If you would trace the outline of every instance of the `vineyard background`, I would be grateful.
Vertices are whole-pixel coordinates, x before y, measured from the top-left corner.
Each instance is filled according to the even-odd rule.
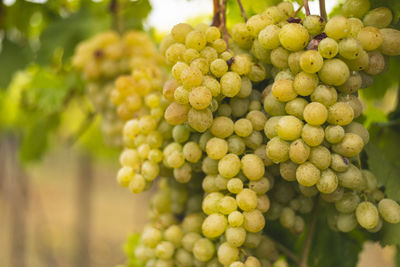
[[[1,40],[0,65],[0,234],[0,266],[30,267],[43,266],[65,267],[70,266],[112,266],[124,263],[123,244],[128,234],[141,231],[146,219],[146,202],[152,191],[135,196],[117,185],[114,178],[118,168],[118,150],[109,148],[103,143],[99,128],[100,117],[94,115],[85,98],[82,84],[79,75],[71,70],[71,57],[77,44],[95,34],[115,27],[115,20],[120,21],[119,27],[126,29],[145,29],[158,41],[174,23],[185,20],[191,23],[210,22],[212,13],[212,1],[196,0],[187,1],[179,0],[167,1],[176,8],[174,14],[164,11],[168,23],[164,23],[160,13],[165,6],[164,0],[110,1],[71,0],[33,1],[0,1],[0,20]],[[365,108],[365,125],[370,128],[375,138],[367,149],[384,163],[370,166],[378,176],[383,177],[392,195],[400,189],[400,181],[396,181],[400,174],[399,152],[393,149],[399,146],[398,70],[400,66],[400,60],[396,57],[391,60],[390,70],[375,81],[374,86],[363,92],[362,97]],[[394,246],[383,249],[370,243],[365,246],[359,262],[359,267],[380,266],[395,266],[396,250]],[[246,0],[242,1],[250,14],[279,1]],[[400,3],[394,0],[370,2],[388,5],[394,10],[395,25],[399,28]],[[228,23],[240,21],[240,10],[228,1]],[[328,10],[335,12],[340,8],[340,2],[327,0]],[[394,241],[400,234],[398,228],[388,230]],[[117,11],[111,7],[113,3],[119,5]],[[26,102],[20,100],[26,96]]]

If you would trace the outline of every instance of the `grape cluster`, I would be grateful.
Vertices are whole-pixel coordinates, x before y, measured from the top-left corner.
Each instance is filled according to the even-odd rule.
[[[145,33],[137,31],[131,31],[121,36],[115,32],[111,31],[99,34],[79,44],[73,58],[73,66],[81,72],[87,88],[86,93],[93,105],[96,112],[102,115],[102,123],[101,128],[105,141],[109,145],[119,147],[122,145],[121,133],[124,125],[123,121],[132,118],[133,113],[142,106],[141,100],[139,98],[155,90],[154,87],[161,87],[164,80],[160,66],[163,66],[161,57],[150,37]],[[137,66],[141,66],[141,70],[133,73],[132,81],[137,89],[142,95],[133,95],[133,92],[127,91],[133,87],[129,85],[119,85],[120,89],[125,89],[126,91],[116,90],[114,83],[117,77],[131,73]],[[113,104],[118,106],[117,113]]]
[[[383,220],[390,223],[400,223],[400,205],[386,197],[373,173],[361,167],[359,155],[369,140],[369,132],[356,119],[362,114],[362,105],[358,97],[358,90],[370,86],[374,77],[387,69],[387,56],[400,55],[400,32],[389,27],[393,13],[387,8],[370,9],[367,0],[348,0],[343,7],[343,15],[336,16],[327,21],[316,15],[306,16],[304,20],[294,18],[295,12],[291,3],[283,2],[249,18],[247,22],[234,24],[227,44],[218,28],[202,24],[193,27],[185,23],[176,24],[161,43],[160,50],[171,70],[171,75],[160,90],[158,80],[151,86],[152,70],[139,69],[131,75],[118,78],[112,98],[118,108],[118,112],[126,122],[123,135],[126,148],[121,155],[122,168],[118,174],[118,181],[136,193],[146,190],[158,176],[172,178],[161,178],[158,191],[151,202],[150,216],[151,224],[142,234],[142,245],[136,249],[136,256],[145,262],[146,266],[221,266],[238,267],[271,266],[280,256],[275,244],[263,231],[268,221],[279,220],[282,226],[295,234],[301,234],[305,227],[304,216],[312,211],[317,203],[323,202],[332,209],[327,223],[334,230],[348,232],[360,225],[372,233],[381,229]],[[147,86],[141,83],[142,79],[147,79]]]

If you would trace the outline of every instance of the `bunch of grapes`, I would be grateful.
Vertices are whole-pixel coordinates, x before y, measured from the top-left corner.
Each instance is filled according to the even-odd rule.
[[[158,191],[151,202],[150,215],[151,222],[142,235],[142,244],[136,249],[136,256],[145,262],[146,267],[161,266],[221,266],[238,267],[271,266],[280,256],[275,244],[263,231],[267,221],[279,220],[281,225],[296,235],[305,230],[304,215],[310,213],[319,202],[332,209],[327,223],[334,230],[349,232],[359,225],[371,232],[379,231],[384,221],[391,223],[400,223],[400,207],[398,203],[386,197],[373,173],[361,167],[359,155],[369,140],[369,132],[356,120],[362,113],[362,105],[358,97],[358,90],[370,86],[374,77],[387,69],[387,56],[400,55],[400,31],[388,28],[392,20],[392,11],[384,7],[371,10],[368,0],[349,0],[343,5],[342,14],[327,20],[315,15],[306,16],[304,20],[297,18],[291,2],[283,2],[233,26],[227,43],[217,27],[200,24],[194,27],[184,23],[177,24],[161,43],[160,50],[171,69],[171,76],[164,84],[162,90],[156,77],[163,77],[155,68],[139,68],[130,76],[120,77],[111,96],[122,119],[126,120],[123,137],[126,148],[121,155],[122,167],[118,174],[119,183],[137,193],[150,188],[151,182],[161,175]]]
[[[132,109],[136,108],[141,104],[138,99],[133,96],[127,98],[129,92],[118,92],[115,88],[114,84],[117,77],[131,73],[137,66],[142,66],[144,70],[133,76],[133,79],[137,80],[141,91],[144,95],[154,90],[153,87],[160,87],[163,82],[163,73],[159,70],[162,65],[162,58],[156,48],[152,40],[147,34],[137,31],[131,31],[121,36],[115,32],[111,31],[99,34],[79,44],[73,58],[73,66],[81,72],[87,88],[86,92],[88,97],[92,103],[96,112],[102,115],[102,124],[101,126],[105,141],[109,145],[119,147],[122,145],[121,134],[123,127],[123,120],[131,118],[133,113]],[[119,106],[116,113],[114,103]]]

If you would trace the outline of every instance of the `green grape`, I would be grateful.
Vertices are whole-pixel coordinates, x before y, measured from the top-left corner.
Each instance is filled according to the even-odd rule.
[[[244,156],[243,156],[241,160],[241,169],[243,173],[250,181],[262,179],[260,178],[263,177],[265,171],[265,167],[263,162],[261,158],[254,154],[248,154]]]
[[[320,170],[311,163],[310,162],[306,162],[300,165],[299,165],[296,171],[296,178],[299,183],[300,184],[304,186],[312,186],[316,184],[319,180],[321,175]]]
[[[295,77],[293,84],[294,91],[298,94],[302,96],[306,96],[311,95],[317,86],[319,82],[318,76],[315,74],[308,73],[304,72],[299,72]]]
[[[193,232],[189,232],[185,234],[182,239],[182,246],[186,251],[191,252],[193,251],[194,244],[200,239],[201,239],[201,235],[199,233]]]
[[[182,71],[188,67],[189,67],[186,63],[178,61],[173,67],[171,71],[173,76],[174,77],[176,81],[181,82],[181,78],[180,78]]]
[[[228,222],[231,227],[238,227],[242,226],[242,225],[244,221],[244,216],[241,212],[237,211],[235,211],[228,215]]]
[[[278,137],[274,137],[267,143],[266,150],[267,155],[272,161],[277,162],[283,162],[289,159],[289,144],[285,141],[282,140]]]
[[[263,112],[256,110],[252,110],[254,111],[250,111],[246,116],[246,117],[252,124],[253,129],[257,131],[259,131],[263,130],[266,122],[267,122],[267,118],[265,114]]]
[[[319,73],[319,78],[320,78],[322,82],[326,83],[328,85],[332,85],[339,86],[345,83],[348,78],[349,78],[350,74],[349,68],[347,66],[342,60],[338,59],[328,59],[330,60],[325,60],[322,68]]]
[[[378,223],[379,219],[379,214],[377,209],[373,203],[366,201],[360,203],[357,207],[356,212],[356,217],[358,222],[363,228],[367,229],[371,229],[375,227]]]
[[[266,27],[259,32],[258,37],[258,42],[259,40],[261,46],[265,49],[270,50],[274,49],[280,46],[280,42],[279,37],[280,28],[277,26],[272,24]]]
[[[341,199],[344,193],[344,191],[343,187],[338,186],[335,191],[329,194],[325,194],[321,193],[321,198],[327,202],[329,203],[333,203]]]
[[[242,138],[239,137],[235,135],[233,135],[228,138],[228,152],[231,153],[238,155],[240,155],[244,153],[246,148],[246,145]]]
[[[348,193],[344,193],[343,197],[339,200],[335,202],[335,204],[336,210],[342,213],[350,213],[355,211],[357,207],[360,202],[360,197],[352,192],[346,192]]]
[[[206,152],[209,157],[216,160],[223,158],[227,153],[228,151],[228,144],[226,140],[219,138],[216,137],[209,139],[206,146]]]
[[[208,43],[212,43],[216,40],[220,38],[221,36],[220,30],[216,27],[214,26],[210,26],[212,27],[208,27],[205,33],[206,35],[206,39]]]
[[[303,71],[307,72],[308,73],[315,73],[319,71],[322,67],[323,63],[323,59],[321,55],[315,50],[309,50],[305,52],[300,56],[300,65]],[[340,48],[340,43],[339,45],[339,50]]]
[[[204,220],[204,221],[202,225],[202,231],[205,236],[209,238],[215,238],[221,236],[225,231],[227,224],[227,220],[224,215],[214,213],[210,215]]]
[[[287,162],[280,163],[280,173],[282,177],[283,178],[288,181],[295,181],[296,179],[296,170],[298,166],[297,164],[292,161],[285,161]]]
[[[299,185],[299,189],[302,195],[307,197],[311,197],[317,195],[319,191],[317,190],[316,186],[308,187],[301,185]]]
[[[232,111],[232,116],[237,118],[238,117],[242,117],[247,113],[249,108],[250,100],[246,98],[246,99],[234,97],[230,99],[230,104]]]
[[[194,245],[193,250],[194,257],[198,260],[202,262],[206,262],[210,260],[214,256],[215,250],[214,244],[208,239],[206,238],[202,238],[198,240],[197,240]]]
[[[364,17],[363,22],[365,26],[371,26],[379,28],[385,28],[389,26],[392,21],[393,17],[393,15],[390,9],[386,7],[379,7],[369,11]]]
[[[202,85],[208,88],[210,91],[213,97],[218,96],[220,93],[220,83],[214,78],[210,76],[203,76],[203,81]]]
[[[191,67],[195,67],[199,69],[203,75],[206,75],[209,71],[209,64],[207,60],[208,59],[202,58],[196,58],[198,59],[194,59],[190,64]],[[215,50],[214,52],[216,53]],[[202,51],[204,51],[203,49]],[[208,56],[210,56],[209,54]]]
[[[302,164],[303,163],[309,158],[310,152],[310,148],[302,139],[298,139],[291,143],[289,149],[289,156],[290,160],[298,164]]]
[[[273,66],[279,69],[286,69],[288,66],[288,58],[290,54],[290,52],[282,47],[279,47],[272,50],[270,55],[270,59]]]
[[[257,131],[253,131],[253,133],[249,136],[245,138],[244,139],[245,145],[249,148],[250,148],[254,150],[261,146],[263,141],[263,137],[261,133]]]
[[[228,181],[227,186],[228,191],[234,194],[238,194],[239,193],[243,190],[243,182],[238,178],[233,178]]]
[[[225,96],[229,97],[233,97],[239,93],[240,92],[241,84],[241,79],[239,75],[237,73],[233,72],[227,72],[222,76],[220,81],[221,85],[221,93]]]
[[[228,70],[228,66],[225,60],[221,59],[215,59],[215,60],[211,62],[210,67],[210,71],[214,76],[219,78],[223,76]]]
[[[218,261],[222,264],[226,266],[228,266],[239,258],[239,252],[238,248],[231,245],[227,242],[223,242],[218,248],[217,254],[218,256]]]
[[[301,137],[306,144],[312,147],[320,145],[323,142],[324,138],[324,131],[322,127],[320,126],[314,126],[309,124],[305,124],[303,128]]]
[[[364,179],[365,179],[366,183],[366,190],[370,191],[371,192],[377,189],[378,185],[378,182],[376,177],[371,171],[367,170],[362,170],[362,174]]]
[[[314,91],[311,95],[311,101],[320,103],[327,107],[328,107],[336,103],[338,97],[337,92],[334,87],[332,87],[324,85],[320,85],[316,87]]]
[[[338,179],[335,173],[335,172],[330,169],[328,169],[321,172],[321,177],[319,181],[317,182],[316,186],[318,190],[322,193],[327,194],[333,193],[336,189],[338,186]]]
[[[357,167],[352,164],[350,164],[348,169],[346,171],[338,173],[337,174],[339,181],[340,185],[346,188],[348,188],[354,190],[364,190],[366,187],[366,182],[361,172]]]
[[[280,222],[283,227],[287,228],[291,228],[294,226],[295,222],[295,213],[291,208],[287,207],[285,207],[284,209],[283,207],[280,217]]]
[[[273,24],[274,22],[272,18],[264,14],[257,14],[251,17],[250,17],[246,23],[248,31],[249,31],[251,36],[255,38],[255,37],[259,36],[259,33],[265,28],[269,25]]]
[[[271,64],[270,56],[271,50],[268,50],[264,48],[258,40],[254,40],[252,47],[252,53],[254,56],[256,58],[263,63],[267,64]]]
[[[162,235],[161,231],[153,227],[146,227],[143,232],[141,238],[143,242],[144,245],[151,248],[155,248],[160,241],[161,243]]]
[[[198,132],[204,132],[209,128],[210,128],[213,122],[213,118],[212,113],[209,109],[197,110],[193,108],[189,110],[188,115],[188,122],[191,127]]]
[[[234,125],[234,130],[236,134],[237,135],[241,137],[246,137],[250,135],[253,131],[253,126],[251,122],[247,119],[240,119],[236,121]]]
[[[383,72],[385,68],[385,60],[382,54],[378,51],[373,51],[368,53],[369,59],[368,65],[367,66],[364,70],[367,74],[371,75],[375,75],[379,74]]]
[[[321,55],[323,57],[329,59],[335,57],[339,51],[339,47],[337,42],[333,39],[328,37],[320,41],[320,42],[318,45],[318,51]]]
[[[334,171],[338,172],[342,172],[346,171],[349,167],[350,162],[349,161],[349,160],[341,155],[334,153],[331,156],[331,166],[330,166]]]
[[[369,26],[362,28],[359,32],[357,37],[360,42],[361,42],[362,46],[363,49],[367,51],[372,51],[380,47],[383,41],[382,35],[379,30],[380,29],[370,26]]]
[[[200,53],[196,50],[192,48],[188,48],[190,49],[186,49],[183,55],[183,58],[186,63],[189,64],[194,60],[200,57]]]
[[[325,106],[320,103],[317,102],[313,102],[308,104],[305,108],[303,113],[304,119],[308,124],[315,126],[321,125],[327,121],[328,117],[328,111]]]
[[[309,15],[307,16],[306,16],[303,22],[303,26],[306,28],[310,35],[315,36],[321,34],[323,31],[326,23],[325,22],[323,18],[317,15]]]
[[[325,26],[324,32],[326,33],[328,37],[333,38],[331,39],[339,40],[346,37],[348,35],[349,31],[349,24],[347,19],[343,16],[337,15],[328,20]]]
[[[298,51],[303,49],[307,44],[309,39],[309,35],[306,28],[299,24],[294,23],[291,23],[284,25],[281,29],[279,33],[279,38],[280,42],[284,48],[290,51]]]
[[[248,77],[242,77],[242,83],[241,88],[238,94],[237,93],[237,97],[242,98],[246,98],[251,94],[252,90],[252,84]]]
[[[326,170],[330,166],[331,160],[331,154],[329,150],[326,147],[322,146],[318,146],[316,147],[312,147],[310,153],[309,158],[308,160],[321,170]]]
[[[265,98],[263,103],[264,109],[266,113],[272,116],[279,116],[284,115],[286,114],[285,107],[285,103],[280,102],[272,93],[269,93]]]
[[[329,143],[334,144],[341,142],[344,137],[345,133],[345,132],[344,128],[338,125],[330,125],[325,128],[325,138]]]
[[[261,64],[257,63],[253,63],[252,62],[250,71],[247,75],[247,76],[251,81],[256,82],[260,82],[271,76],[267,73],[267,69]]]
[[[342,14],[347,17],[354,17],[361,18],[367,13],[370,8],[370,4],[369,0],[347,0],[344,4],[342,8]]]
[[[367,129],[360,123],[354,121],[345,127],[346,134],[347,133],[352,133],[357,135],[361,137],[363,140],[364,145],[366,145],[369,141],[369,133]]]
[[[233,197],[229,196],[224,196],[220,201],[218,205],[218,208],[219,212],[225,215],[228,215],[237,209],[237,206],[236,201]]]
[[[248,48],[251,46],[252,38],[246,24],[244,23],[236,23],[232,28],[232,30],[231,35],[233,40],[239,47],[247,49]]]
[[[184,43],[186,38],[187,34],[193,30],[192,26],[188,25],[190,24],[183,23],[179,23],[173,27],[171,31],[171,35],[176,42]]]
[[[354,112],[352,108],[349,104],[342,102],[338,102],[333,105],[329,107],[328,114],[328,123],[343,126],[349,124],[353,120],[354,116]]]
[[[181,80],[184,87],[188,89],[201,85],[203,79],[203,75],[199,68],[198,68],[194,66],[190,66],[182,71],[181,76]]]
[[[230,136],[234,131],[234,124],[232,120],[228,117],[224,116],[220,116],[215,118],[211,126],[210,130],[213,135],[220,138],[226,138]]]
[[[250,211],[255,209],[257,205],[257,196],[255,192],[249,189],[244,188],[241,192],[237,194],[236,199],[236,201],[240,209],[241,209],[244,211]]]
[[[205,59],[205,61],[204,60],[202,61],[206,63],[205,64],[208,70],[208,65],[213,61],[218,58],[218,52],[214,48],[207,46],[202,50],[201,49],[200,54],[202,58]]]
[[[357,227],[357,221],[356,217],[353,212],[349,214],[347,213],[340,213],[338,216],[336,224],[338,230],[342,232],[349,232],[353,230]]]
[[[350,133],[346,133],[344,137],[341,142],[338,143],[333,145],[332,148],[333,151],[346,157],[353,157],[358,155],[362,150],[364,146],[364,142],[362,138],[356,134]]]
[[[382,36],[383,41],[380,50],[384,55],[395,56],[400,55],[400,31],[399,31],[395,29],[383,28],[385,29],[380,29],[380,32]]]
[[[205,157],[202,163],[202,171],[208,175],[213,175],[218,174],[218,161],[216,160],[214,160],[208,157]]]
[[[278,135],[281,139],[289,141],[297,139],[300,137],[302,131],[303,125],[302,121],[297,118],[293,116],[284,116],[279,119],[279,120],[276,126],[276,131]]]
[[[191,254],[187,251],[181,248],[180,248],[176,250],[175,257],[175,263],[180,266],[184,267],[188,267],[192,266],[193,258]]]
[[[168,48],[165,53],[165,56],[169,64],[172,65],[179,61],[182,61],[183,59],[183,55],[185,50],[185,46],[184,45],[179,43],[175,43],[168,47]]]
[[[356,40],[358,39],[352,38],[343,38],[339,43],[339,53],[343,58],[352,60],[357,58],[360,56],[362,49],[365,49],[362,39]],[[362,32],[360,32],[359,37],[361,33]]]
[[[198,51],[201,51],[205,46],[207,42],[205,34],[202,32],[197,30],[193,30],[186,35],[185,42],[186,48],[192,48]]]
[[[290,53],[289,57],[288,58],[288,64],[290,71],[294,74],[296,74],[300,72],[301,71],[300,62],[300,58],[303,52],[304,51],[297,51],[299,52],[294,52]]]
[[[362,85],[362,78],[360,74],[358,73],[355,73],[351,74],[348,80],[342,85],[337,87],[338,90],[343,93],[348,94],[356,93],[361,87]]]
[[[297,95],[293,87],[293,81],[289,80],[277,80],[279,81],[275,81],[272,87],[272,91],[271,91],[274,97],[276,97],[279,101],[283,102],[287,102],[294,99]]]
[[[218,163],[218,171],[221,176],[228,178],[232,178],[236,176],[239,173],[240,169],[240,160],[238,156],[234,154],[226,154]]]
[[[124,187],[128,187],[130,183],[130,182],[134,176],[134,171],[131,167],[127,166],[123,166],[118,172],[117,176],[117,180],[120,185]]]
[[[244,218],[243,226],[245,230],[251,233],[256,233],[260,231],[264,228],[265,224],[265,219],[261,211],[255,209],[251,211],[247,211],[243,212]]]
[[[398,203],[393,200],[386,198],[381,200],[380,199],[378,206],[379,212],[383,219],[387,222],[394,224],[396,224],[400,222],[400,207]]]
[[[201,158],[202,156],[202,152],[198,144],[194,142],[187,142],[183,147],[183,153],[185,160],[190,161],[188,162],[194,163],[198,162]]]
[[[250,189],[260,195],[264,194],[269,191],[272,186],[271,187],[271,182],[266,178],[264,177],[259,180],[255,181],[250,181],[249,186]]]

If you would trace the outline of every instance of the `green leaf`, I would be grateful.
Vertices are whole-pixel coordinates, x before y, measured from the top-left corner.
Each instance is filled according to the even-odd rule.
[[[394,224],[384,223],[384,225],[382,229],[382,237],[381,242],[382,246],[389,245],[400,245],[400,224]]]
[[[135,254],[134,252],[136,247],[139,245],[140,241],[140,234],[131,234],[126,241],[123,247],[125,253],[128,258],[128,261],[126,265],[128,267],[141,267],[145,266],[144,263],[143,263],[137,259],[136,260]]]

